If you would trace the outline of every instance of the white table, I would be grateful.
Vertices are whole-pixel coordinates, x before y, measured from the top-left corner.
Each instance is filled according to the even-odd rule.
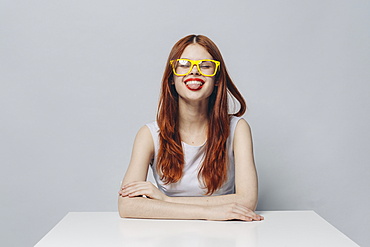
[[[265,221],[259,222],[226,221],[221,222],[194,220],[163,220],[141,219],[121,219],[117,212],[75,212],[69,213],[34,247],[77,247],[86,246],[90,247],[139,246],[148,247],[153,246],[164,247],[185,246],[196,247],[200,246],[225,247],[241,246],[246,247],[258,246],[263,247],[297,246],[302,247],[308,246],[313,247],[342,247],[359,246],[327,222],[313,211],[262,211],[258,212],[265,217]]]

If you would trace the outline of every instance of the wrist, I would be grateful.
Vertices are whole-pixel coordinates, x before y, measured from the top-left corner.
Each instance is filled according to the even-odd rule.
[[[171,197],[164,194],[163,201],[168,202],[172,202]]]
[[[205,220],[211,220],[213,218],[212,215],[212,211],[210,206],[200,206],[201,208],[200,213],[201,211],[201,214],[200,219]]]

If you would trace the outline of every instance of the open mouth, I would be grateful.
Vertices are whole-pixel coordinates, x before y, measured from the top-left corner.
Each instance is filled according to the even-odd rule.
[[[190,79],[186,79],[184,82],[186,86],[189,90],[196,91],[201,89],[205,82],[205,81],[199,78],[188,78]]]

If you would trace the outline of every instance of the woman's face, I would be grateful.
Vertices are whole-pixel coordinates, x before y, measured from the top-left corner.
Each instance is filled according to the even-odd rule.
[[[176,90],[179,95],[179,98],[188,101],[202,101],[207,100],[212,93],[214,89],[215,83],[215,77],[205,76],[201,75],[198,70],[197,66],[194,66],[189,74],[185,76],[178,76],[174,75],[174,83]],[[213,59],[212,57],[204,47],[198,44],[189,44],[184,50],[180,57],[181,58],[193,60],[209,59]]]

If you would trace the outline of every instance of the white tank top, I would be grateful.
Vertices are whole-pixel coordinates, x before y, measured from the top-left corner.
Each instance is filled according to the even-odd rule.
[[[178,182],[165,185],[160,179],[160,177],[157,172],[156,166],[157,162],[157,156],[159,148],[159,128],[157,122],[153,122],[146,125],[149,128],[153,138],[155,150],[154,158],[150,164],[158,187],[162,192],[169,196],[205,196],[207,191],[202,182],[198,180],[198,173],[202,163],[205,153],[205,144],[198,146],[192,146],[183,142],[182,145],[184,156],[184,164],[182,177]],[[241,118],[239,117],[232,116],[230,122],[230,134],[227,141],[227,150],[229,163],[227,181],[223,184],[221,188],[213,193],[212,196],[230,194],[235,193],[235,168],[233,146],[233,142],[236,125]]]

